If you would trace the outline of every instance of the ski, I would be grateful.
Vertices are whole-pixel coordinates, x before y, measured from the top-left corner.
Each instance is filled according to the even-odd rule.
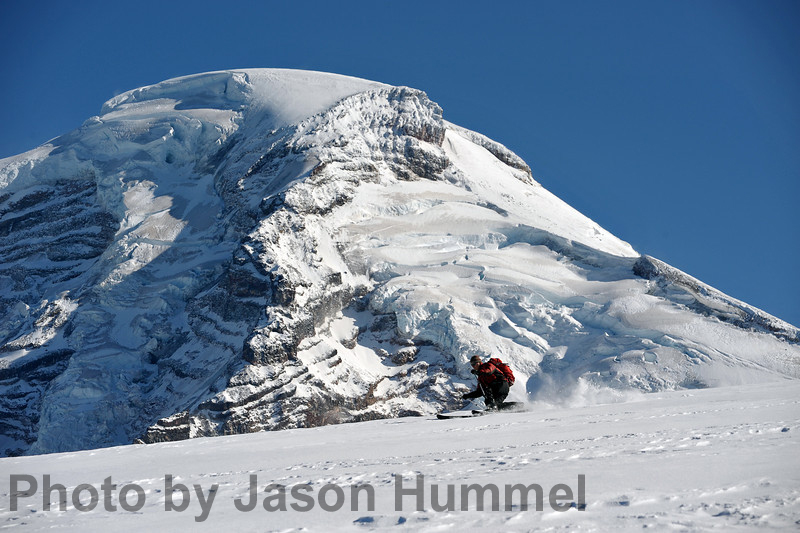
[[[472,410],[473,415],[482,415],[494,413],[499,413],[504,412],[508,413],[513,412],[519,412],[524,410],[524,402],[504,402],[501,406],[497,408],[483,409],[476,409]]]
[[[479,416],[474,414],[474,411],[454,411],[450,412],[443,412],[436,415],[438,419],[448,419],[469,418],[475,416]]]
[[[467,418],[501,412],[519,412],[524,410],[524,402],[504,402],[502,406],[498,409],[477,409],[456,411],[437,413],[437,419],[448,419]]]

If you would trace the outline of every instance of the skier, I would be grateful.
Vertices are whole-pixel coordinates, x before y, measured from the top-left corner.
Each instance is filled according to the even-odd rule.
[[[484,364],[480,356],[475,355],[469,360],[472,367],[471,373],[477,375],[478,385],[475,391],[466,394],[461,397],[464,399],[469,399],[483,396],[486,408],[491,410],[496,409],[500,409],[504,407],[504,401],[508,395],[510,385],[513,384],[513,375],[508,367],[498,359],[491,359]],[[503,368],[503,370],[493,363],[495,362]],[[502,371],[506,369],[507,374]]]

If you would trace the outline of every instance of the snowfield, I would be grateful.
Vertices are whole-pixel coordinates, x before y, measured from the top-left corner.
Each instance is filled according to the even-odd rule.
[[[260,531],[621,531],[646,529],[660,531],[712,531],[795,530],[800,522],[800,384],[794,379],[776,383],[616,397],[616,403],[588,404],[603,400],[586,387],[565,405],[532,404],[529,411],[453,420],[416,417],[147,445],[135,445],[82,452],[0,459],[0,525],[9,530],[139,531],[143,530]],[[506,501],[505,486],[542,486],[542,509],[536,510],[536,488],[529,493],[528,508],[523,511],[520,488]],[[51,509],[44,510],[44,475],[52,486],[61,483],[66,499],[65,510],[58,510],[59,491],[52,488]],[[11,476],[16,476],[17,491],[27,491],[35,479],[37,492],[16,498],[17,511],[11,511]],[[549,493],[556,488],[556,505],[567,507],[565,512],[553,510]],[[447,490],[453,490],[452,510],[434,510],[448,505]],[[461,508],[461,493],[467,493],[467,510]],[[396,502],[399,481],[406,492]],[[282,504],[281,493],[273,484],[287,487]],[[99,498],[90,511],[91,503],[92,489]],[[492,498],[492,485],[498,488],[499,499]],[[421,510],[417,510],[417,492],[422,494]],[[121,491],[129,510],[120,504]],[[76,505],[72,498],[81,484]],[[251,479],[258,491],[251,495]],[[461,485],[478,485],[466,491]]]

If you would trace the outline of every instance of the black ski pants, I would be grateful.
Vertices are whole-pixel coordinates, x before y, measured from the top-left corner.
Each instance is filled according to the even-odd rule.
[[[509,384],[504,380],[499,379],[488,386],[483,386],[484,397],[485,403],[487,408],[497,408],[501,407],[509,393]]]

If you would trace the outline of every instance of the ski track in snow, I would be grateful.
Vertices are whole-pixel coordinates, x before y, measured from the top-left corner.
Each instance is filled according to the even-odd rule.
[[[800,470],[797,457],[800,441],[800,382],[789,382],[650,394],[622,403],[561,408],[535,403],[528,411],[457,420],[407,418],[148,445],[128,446],[72,453],[0,459],[0,528],[29,531],[60,529],[87,531],[196,530],[279,531],[501,531],[606,530],[712,531],[791,530],[800,525]],[[326,512],[317,505],[310,512],[286,511],[267,512],[260,506],[269,483],[292,485],[311,483],[315,500],[321,487],[332,482],[345,490],[345,505],[340,511]],[[93,511],[78,512],[69,500],[74,488],[84,482],[98,489],[109,475],[118,487],[111,500],[117,504],[120,487],[134,482],[143,488],[147,502],[138,512],[106,511],[102,501]],[[467,511],[460,510],[459,486],[474,483],[501,488],[500,511],[476,511],[474,500]],[[540,484],[545,491],[544,510],[521,510],[517,500],[508,512],[501,492],[505,484]],[[546,493],[560,482],[576,490],[579,475],[585,475],[585,510],[552,511]],[[36,496],[20,500],[19,511],[9,511],[11,474],[34,475],[40,485]],[[165,476],[192,489],[190,505],[184,512],[165,511]],[[43,511],[41,488],[44,473],[67,488],[67,511],[58,511],[55,492],[52,511]],[[415,486],[417,474],[424,475],[425,509],[417,512],[414,497],[404,496],[402,509],[395,509],[395,479],[400,475],[406,488]],[[448,513],[431,510],[432,484],[456,486],[456,510]],[[350,511],[350,486],[365,483],[375,488],[375,511],[368,511],[364,499],[358,511]],[[260,505],[248,513],[237,510],[235,500],[249,501],[249,477],[256,474]],[[203,512],[191,485],[198,485],[206,495],[218,484],[206,521],[194,521]]]

